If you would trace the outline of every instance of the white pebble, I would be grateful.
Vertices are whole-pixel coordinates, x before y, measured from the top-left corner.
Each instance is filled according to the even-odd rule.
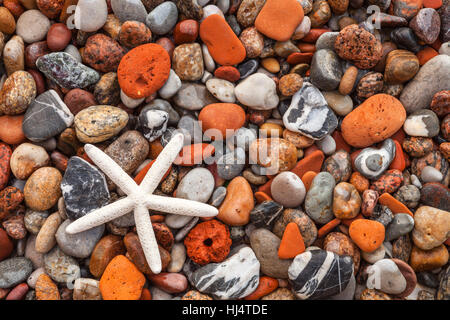
[[[127,107],[133,109],[140,105],[145,99],[146,98],[136,99],[135,99],[128,97],[121,89],[120,93],[120,97],[123,104]]]
[[[412,174],[410,177],[412,184],[416,186],[417,188],[421,189],[422,187],[422,185],[420,181],[416,175]]]
[[[322,140],[316,142],[317,147],[327,156],[333,154],[336,150],[336,143],[334,139],[329,135],[325,136]]]
[[[178,91],[181,87],[182,85],[181,81],[179,77],[173,69],[171,69],[170,72],[169,77],[165,84],[164,85],[158,92],[162,99],[168,99],[174,96]]]
[[[204,63],[205,66],[207,71],[212,72],[214,72],[215,68],[215,63],[206,45],[204,44],[202,44],[202,51]]]
[[[203,8],[203,14],[202,18],[200,22],[201,22],[209,16],[215,14],[222,16],[224,18],[225,18],[223,13],[221,9],[218,7],[214,5],[208,5],[204,7]]]
[[[186,259],[186,249],[183,243],[181,242],[179,243],[175,243],[172,248],[171,253],[171,261],[167,268],[168,273],[169,272],[180,272],[182,269]]]
[[[234,86],[231,82],[223,79],[213,78],[206,81],[206,86],[208,91],[216,98],[222,102],[227,103],[234,103],[235,101]]]
[[[306,190],[304,185],[302,181],[296,174],[292,172],[286,171],[278,174],[274,179],[271,185],[271,193],[274,200],[279,203],[286,207],[290,208],[294,208],[300,205],[304,200],[306,194]]]
[[[435,168],[430,166],[426,166],[422,169],[421,178],[424,183],[433,182],[440,182],[443,178],[443,176],[441,172]]]
[[[65,52],[71,55],[77,62],[82,63],[82,59],[80,54],[78,50],[74,45],[70,44],[65,48],[64,52]]]

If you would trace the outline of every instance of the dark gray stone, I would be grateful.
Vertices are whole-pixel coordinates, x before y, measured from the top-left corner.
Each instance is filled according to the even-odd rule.
[[[256,73],[259,67],[259,64],[257,60],[255,59],[251,59],[243,63],[238,66],[238,70],[240,73],[240,78],[241,80],[246,78],[252,74]]]
[[[79,157],[71,157],[70,159],[61,184],[62,195],[65,203],[68,219],[75,220],[87,214],[92,211],[108,204],[110,197],[106,182],[105,176],[95,167]]]
[[[322,90],[329,91],[335,90],[339,86],[342,75],[342,70],[341,66],[340,61],[337,55],[333,50],[327,49],[323,49],[316,51],[312,59],[311,65],[310,74],[311,83],[317,87]]]
[[[268,227],[272,226],[275,221],[280,214],[283,210],[283,206],[275,201],[269,200],[270,201],[265,201],[257,205],[251,210],[250,215],[250,220],[256,227],[261,228]]]
[[[230,180],[239,175],[242,171],[245,165],[246,161],[246,155],[245,151],[241,148],[236,148],[236,149],[221,156],[217,161],[217,172],[220,177],[227,180]]]

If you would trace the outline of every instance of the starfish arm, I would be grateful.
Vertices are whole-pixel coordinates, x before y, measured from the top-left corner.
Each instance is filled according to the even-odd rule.
[[[208,217],[212,217],[217,216],[218,212],[217,208],[207,204],[195,201],[185,199],[164,197],[162,196],[152,195],[146,199],[146,204],[147,208],[168,213],[191,216]]]
[[[140,186],[145,193],[152,193],[156,188],[160,182],[164,175],[170,167],[178,155],[180,151],[183,146],[184,138],[183,134],[179,133],[172,137],[170,141],[162,151],[157,158],[147,173],[140,185]]]
[[[87,154],[92,161],[125,193],[129,194],[137,190],[138,186],[132,178],[112,159],[106,154],[98,148],[90,144],[85,144],[84,148]]]
[[[143,206],[137,206],[134,211],[134,215],[136,227],[140,242],[145,256],[149,266],[153,273],[157,274],[161,272],[162,269],[161,260],[157,243],[147,208]]]
[[[84,216],[76,220],[66,227],[66,232],[70,234],[78,233],[92,228],[105,223],[123,215],[124,215],[133,210],[134,206],[134,202],[129,198],[125,198],[95,210]]]

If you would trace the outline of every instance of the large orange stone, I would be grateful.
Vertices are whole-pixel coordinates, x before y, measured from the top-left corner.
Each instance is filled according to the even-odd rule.
[[[373,220],[363,219],[355,219],[350,225],[349,232],[350,236],[353,241],[362,251],[371,253],[381,246],[384,240],[385,236],[385,227],[380,222]]]
[[[264,6],[258,15],[255,22],[255,26],[257,30],[268,37],[278,41],[285,41],[289,40],[297,27],[303,19],[304,15],[303,8],[297,0],[267,0]]]
[[[217,63],[225,66],[238,64],[244,60],[246,56],[246,51],[244,46],[223,17],[216,14],[214,14],[207,17],[200,25],[200,36],[202,40],[207,46],[210,54]]]
[[[240,106],[232,103],[217,103],[208,105],[202,109],[197,120],[201,121],[202,130],[206,135],[214,140],[222,140],[231,137],[235,131],[243,126],[245,122],[246,113]]]
[[[100,280],[99,287],[104,300],[139,300],[141,296],[143,287],[145,283],[145,277],[129,259],[122,255],[118,255],[110,261],[103,274]]]
[[[400,101],[391,95],[383,94],[377,94],[370,97],[366,100],[358,107],[348,114],[344,119],[341,126],[342,135],[345,141],[350,145],[360,148],[366,147],[390,137],[402,127],[406,117],[406,111]]]
[[[226,224],[232,226],[240,226],[245,225],[249,222],[250,216],[250,212],[254,206],[253,194],[250,185],[244,177],[238,176],[233,179],[229,184],[227,188],[227,194],[221,206],[220,206],[217,218]]]

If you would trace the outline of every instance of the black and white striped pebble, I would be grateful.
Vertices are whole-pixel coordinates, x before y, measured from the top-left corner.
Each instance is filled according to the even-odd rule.
[[[37,97],[29,106],[25,114],[22,127],[25,135],[30,141],[38,142],[46,140],[57,135],[73,124],[74,116],[66,105],[54,90],[48,90]]]
[[[314,250],[305,252],[296,256],[289,268],[288,275],[294,292],[298,298],[303,300],[308,299],[318,299],[337,294],[345,290],[351,278],[353,271],[353,259],[349,256],[340,256],[332,252],[321,250]]]
[[[164,111],[151,109],[146,107],[142,111],[139,116],[139,124],[142,129],[143,134],[145,138],[152,142],[163,135],[166,130],[169,117],[168,113]]]
[[[291,131],[298,132],[315,140],[320,140],[334,131],[338,124],[337,118],[333,111],[329,107],[322,93],[314,86],[311,83],[305,82],[300,90],[294,94],[290,105],[283,117],[283,122],[286,128]]]
[[[255,291],[259,283],[259,278],[260,264],[253,251],[250,247],[244,246],[235,253],[221,263],[210,263],[198,269],[189,275],[189,279],[194,286],[200,291],[204,293],[208,293],[213,295],[220,299],[236,299],[244,297]]]
[[[391,139],[386,139],[383,143],[380,149],[372,148],[371,147],[363,149],[358,155],[355,160],[355,166],[358,172],[367,178],[375,180],[379,178],[387,169],[393,160],[395,156],[396,152],[396,147],[394,141]],[[402,152],[401,150],[398,152]]]

